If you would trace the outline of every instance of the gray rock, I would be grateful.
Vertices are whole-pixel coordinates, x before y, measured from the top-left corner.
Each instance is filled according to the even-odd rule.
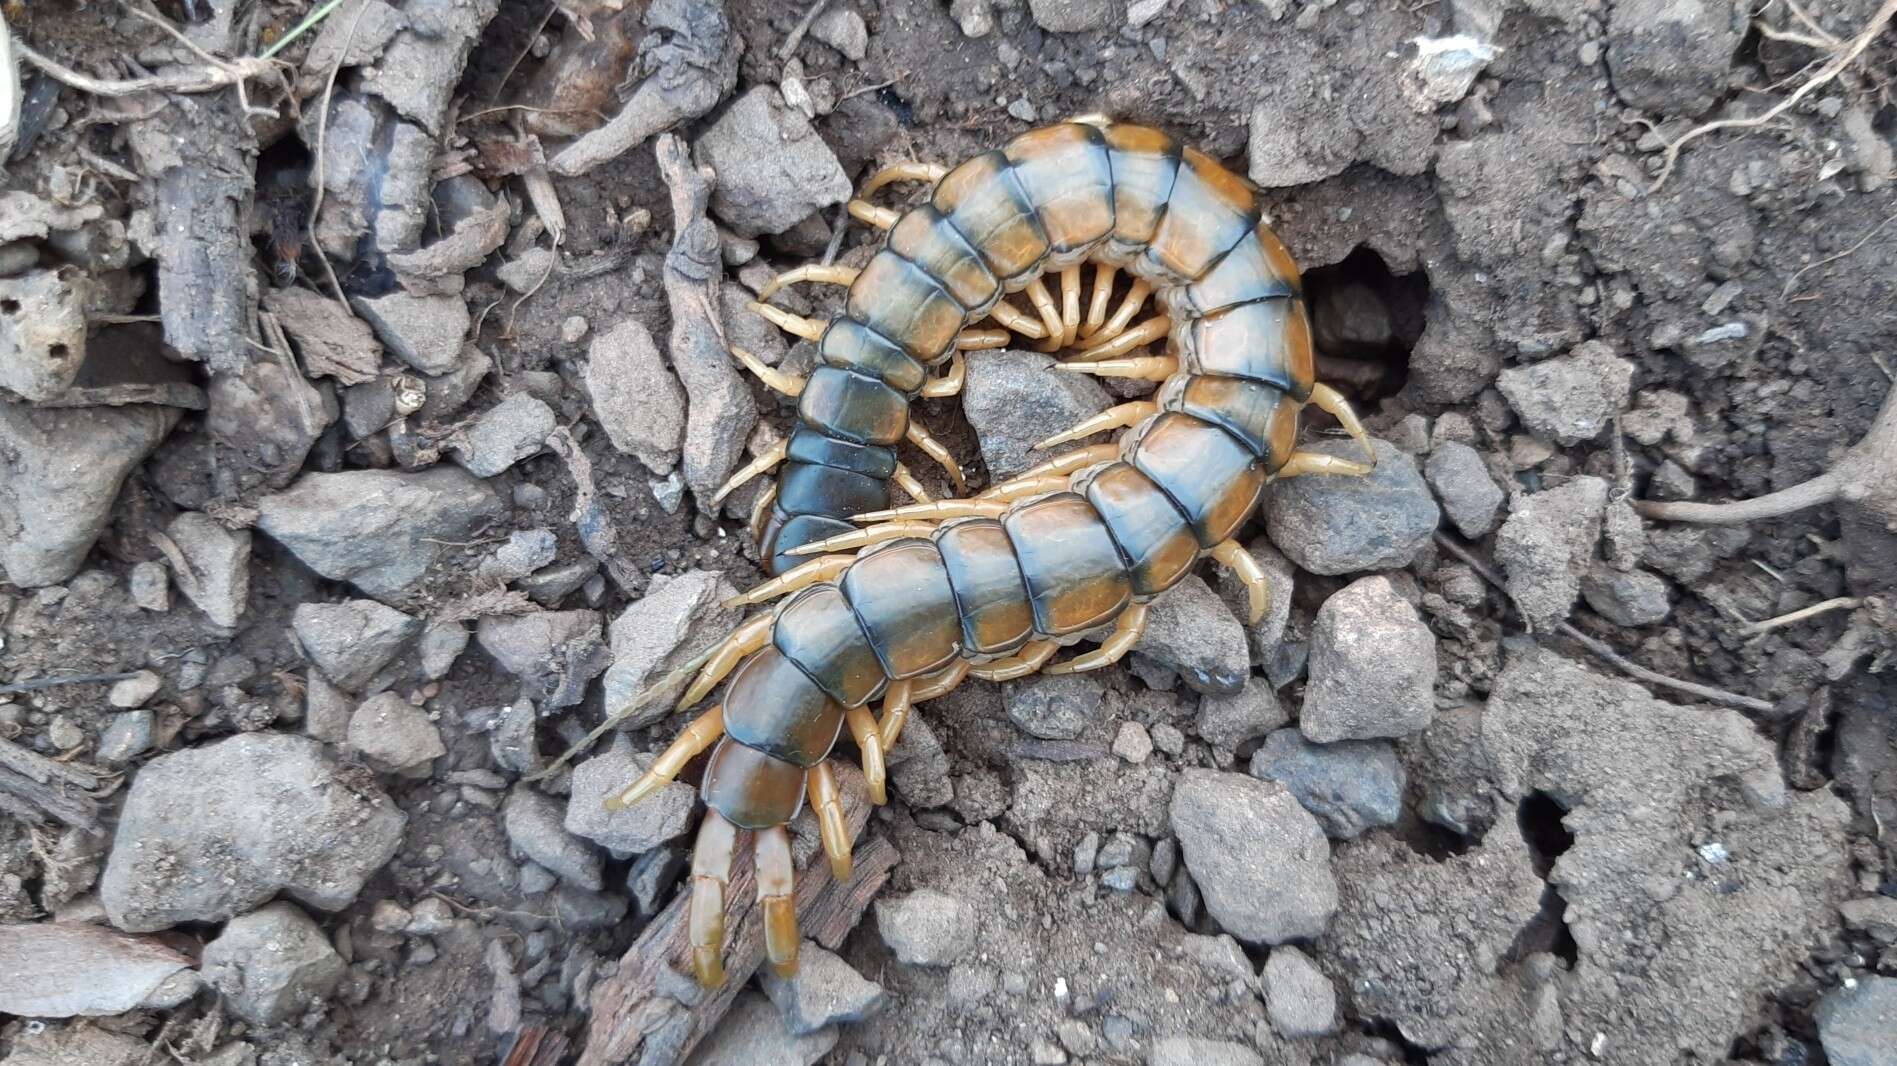
[[[1120,4],[1115,0],[1029,0],[1029,8],[1035,22],[1043,29],[1059,33],[1078,32],[1103,29],[1115,24],[1121,16]]]
[[[251,532],[247,530],[229,530],[212,518],[197,512],[186,512],[177,516],[167,529],[167,536],[181,557],[172,559],[180,591],[215,624],[226,629],[234,628],[245,608],[248,591]]]
[[[1874,940],[1881,944],[1897,944],[1897,897],[1885,896],[1873,896],[1841,902],[1837,908],[1847,928],[1867,933]]]
[[[778,1009],[762,995],[747,990],[740,994],[730,1011],[686,1062],[686,1066],[812,1066],[837,1044],[838,1034],[834,1026],[803,1035],[795,1035],[790,1032]]]
[[[160,613],[166,612],[170,608],[169,574],[163,563],[155,561],[145,561],[134,564],[129,577],[129,593],[135,605],[144,610]]]
[[[520,783],[510,792],[502,811],[503,827],[515,850],[550,870],[566,882],[591,891],[602,888],[602,860],[593,848],[564,828],[560,802]]]
[[[65,392],[86,360],[87,338],[86,307],[92,288],[86,271],[67,265],[54,270],[40,270],[18,277],[0,278],[0,393],[31,402],[50,400]]]
[[[974,909],[963,901],[933,889],[923,888],[905,895],[882,897],[875,904],[878,928],[884,942],[904,964],[926,966],[947,966],[961,959],[976,943],[979,921]]]
[[[1312,476],[1276,481],[1267,489],[1264,508],[1267,530],[1273,543],[1293,562],[1310,573],[1334,575],[1407,566],[1430,540],[1440,521],[1441,514],[1412,457],[1383,441],[1374,441],[1378,467],[1369,477]],[[1363,454],[1353,441],[1315,441],[1305,449],[1359,461]]]
[[[255,1025],[275,1025],[289,1021],[333,990],[348,968],[317,924],[291,903],[277,902],[231,920],[217,938],[204,947],[203,976],[225,999],[234,1014]]]
[[[1492,478],[1480,456],[1472,447],[1458,441],[1445,441],[1438,444],[1431,453],[1425,466],[1425,472],[1446,513],[1465,538],[1478,539],[1486,535],[1494,528],[1505,494]]]
[[[568,563],[548,567],[517,581],[516,585],[536,603],[549,609],[556,608],[568,596],[586,586],[600,570],[599,560],[586,556]]]
[[[894,748],[886,753],[889,782],[896,793],[914,808],[942,807],[954,798],[954,787],[950,779],[950,761],[927,718],[912,716]]]
[[[380,297],[351,297],[351,305],[372,328],[389,353],[416,370],[429,375],[444,374],[456,366],[472,322],[465,300],[459,295],[416,296],[398,288]]]
[[[1312,938],[1322,933],[1337,905],[1337,887],[1330,870],[1328,844],[1317,822],[1283,786],[1232,773],[1190,768],[1181,779],[1171,800],[1170,824],[1183,849],[1187,870],[1203,895],[1207,911],[1223,930],[1246,942],[1279,944],[1288,940]]]
[[[609,716],[628,704],[647,687],[666,681],[625,723],[625,729],[639,728],[657,721],[669,714],[672,703],[682,695],[691,678],[667,679],[668,674],[721,639],[739,624],[740,612],[719,605],[738,593],[718,572],[693,570],[663,582],[655,578],[645,597],[630,604],[610,626],[611,666],[605,671],[603,705]]]
[[[155,719],[152,711],[140,708],[113,716],[101,733],[96,752],[97,759],[109,765],[123,765],[150,749],[153,742]]]
[[[629,318],[597,336],[591,343],[585,381],[595,417],[616,449],[635,458],[655,474],[663,475],[677,466],[685,430],[686,396],[674,373],[665,363],[645,325],[635,318]]]
[[[283,492],[263,498],[259,504],[259,527],[323,577],[349,582],[368,595],[384,600],[401,595],[425,576],[444,551],[443,544],[468,541],[482,524],[502,517],[501,501],[479,480],[457,468],[442,466],[414,473],[374,470],[307,474]]]
[[[1055,454],[1031,451],[1034,444],[1113,405],[1113,397],[1089,376],[1048,369],[1056,362],[1049,356],[1031,351],[974,351],[967,356],[967,374],[962,395],[962,407],[979,440],[991,481],[1008,479],[1041,462],[1053,458]]]
[[[1821,1043],[1832,1066],[1892,1066],[1897,1063],[1897,978],[1869,975],[1856,979],[1856,987],[1834,989],[1821,999],[1815,1012]]]
[[[714,168],[718,178],[710,202],[711,211],[742,237],[783,232],[820,209],[848,200],[853,190],[834,155],[801,112],[785,105],[775,86],[759,85],[734,101],[693,146],[695,162]]]
[[[318,390],[295,367],[282,359],[261,359],[249,362],[239,371],[214,374],[208,387],[204,426],[231,463],[240,470],[238,484],[246,487],[259,483],[278,490],[296,477],[317,440],[340,415],[333,389]]]
[[[64,581],[78,572],[87,553],[104,525],[123,478],[157,446],[179,417],[178,409],[140,405],[109,408],[41,409],[0,401],[0,565],[8,582],[30,589]]]
[[[1551,628],[1567,617],[1580,591],[1581,578],[1589,569],[1600,535],[1608,485],[1602,478],[1580,475],[1556,487],[1519,498],[1497,537],[1495,556],[1506,576],[1508,591],[1537,629]]]
[[[1329,597],[1318,611],[1312,629],[1308,684],[1299,722],[1305,737],[1317,743],[1407,735],[1427,727],[1433,714],[1437,658],[1435,638],[1412,605],[1397,592],[1387,577],[1362,578]]]
[[[1392,746],[1388,741],[1346,741],[1323,745],[1311,744],[1294,727],[1274,731],[1251,759],[1250,771],[1253,776],[1283,784],[1318,820],[1328,837],[1349,840],[1367,829],[1395,824],[1400,814],[1406,778]]]
[[[153,1046],[142,1039],[89,1025],[22,1026],[23,1031],[12,1045],[12,1052],[6,1060],[7,1066],[148,1066]]]
[[[469,643],[471,635],[465,625],[459,622],[436,622],[429,623],[423,630],[417,646],[423,676],[431,680],[438,680],[446,676]]]
[[[395,773],[416,772],[415,776],[425,776],[435,759],[446,753],[439,731],[425,711],[392,692],[384,692],[371,697],[360,705],[351,717],[347,733],[347,743],[378,769]]]
[[[1661,0],[1630,0],[1611,9],[1607,23],[1607,58],[1615,92],[1629,104],[1660,116],[1692,117],[1709,109],[1724,91],[1729,70],[1744,31],[1745,19],[1735,19],[1728,6],[1712,4],[1677,5]]]
[[[580,703],[591,680],[606,669],[608,658],[599,611],[577,610],[559,612],[541,611],[527,614],[483,617],[476,626],[475,640],[507,671],[520,679],[527,694],[549,712]]]
[[[298,641],[311,662],[334,684],[351,691],[361,691],[422,628],[422,620],[372,600],[352,600],[339,603],[307,603],[298,605],[292,615],[292,627]]]
[[[1200,700],[1197,722],[1198,735],[1214,747],[1231,751],[1250,740],[1267,734],[1290,720],[1267,679],[1248,676],[1237,693],[1204,695]]]
[[[1619,625],[1632,627],[1650,625],[1663,621],[1671,612],[1669,587],[1663,578],[1644,570],[1622,571],[1597,561],[1581,579],[1581,594],[1592,609]]]
[[[0,1012],[35,1018],[116,1015],[142,1006],[176,975],[190,976],[191,959],[154,938],[135,936],[86,922],[63,920],[0,925],[0,957],[8,960],[0,972]]]
[[[1216,593],[1197,575],[1187,575],[1179,584],[1150,602],[1147,626],[1133,650],[1180,675],[1190,689],[1203,693],[1231,693],[1239,691],[1250,672],[1250,649],[1245,628]]]
[[[780,1011],[790,1032],[795,1035],[806,1035],[836,1024],[859,1022],[880,1011],[888,1000],[880,985],[865,978],[840,957],[813,942],[806,942],[800,947],[797,973],[789,979],[778,977],[767,968],[760,971],[760,982],[765,992]]]
[[[555,915],[564,931],[582,932],[612,928],[623,920],[629,908],[629,901],[620,895],[587,891],[568,884],[560,884],[554,891]]]
[[[317,669],[311,668],[305,673],[305,696],[304,727],[308,735],[323,742],[346,747],[348,726],[358,703],[353,697],[330,682]]]
[[[113,684],[108,691],[107,701],[113,708],[126,709],[141,707],[158,692],[162,685],[162,679],[154,671],[142,670]]]
[[[1293,946],[1281,945],[1271,952],[1262,972],[1268,1014],[1275,1030],[1287,1039],[1313,1039],[1334,1034],[1337,1030],[1336,994],[1333,985],[1306,955]]]
[[[964,36],[971,38],[981,38],[994,30],[994,16],[990,0],[951,0],[950,12]]]
[[[1256,1052],[1241,1044],[1194,1037],[1171,1036],[1155,1039],[1147,1061],[1149,1066],[1266,1066],[1266,1060]]]
[[[1603,342],[1590,341],[1577,346],[1569,354],[1502,370],[1496,385],[1529,430],[1538,437],[1568,447],[1595,439],[1614,417],[1626,410],[1630,397],[1634,364],[1618,356]]]
[[[511,532],[507,540],[478,565],[476,575],[481,583],[503,584],[520,579],[551,564],[557,554],[557,538],[551,529],[541,527]]]
[[[860,62],[867,52],[868,37],[867,28],[861,15],[847,7],[831,7],[824,11],[811,26],[810,35],[834,48],[852,62]]]
[[[479,416],[462,431],[464,443],[455,445],[455,460],[477,477],[492,477],[504,471],[520,460],[538,453],[558,423],[556,415],[546,403],[528,393],[515,393]]]
[[[1073,739],[1098,730],[1106,715],[1104,683],[1092,673],[1048,676],[1034,675],[1002,688],[1002,697],[1009,717],[1022,731],[1044,739]]]
[[[319,741],[275,733],[249,733],[154,758],[137,772],[124,806],[99,890],[112,924],[131,931],[159,930],[183,922],[218,922],[248,910],[282,892],[310,906],[334,911],[352,902],[367,878],[389,860],[399,844],[406,816],[358,771],[353,773],[326,756]]]
[[[675,782],[665,785],[626,810],[608,810],[604,802],[638,779],[653,761],[653,756],[635,755],[625,734],[618,734],[611,750],[575,765],[564,821],[566,830],[597,843],[620,857],[642,854],[687,832],[697,793],[691,786]]]
[[[1113,754],[1130,763],[1140,764],[1150,757],[1154,749],[1154,744],[1146,728],[1138,722],[1128,721],[1122,723],[1111,746]]]
[[[518,698],[498,711],[492,723],[489,740],[491,753],[497,766],[516,773],[525,774],[536,770],[542,765],[536,732],[538,713],[532,699]]]
[[[641,918],[649,918],[658,913],[668,901],[670,890],[685,869],[687,858],[685,850],[679,846],[660,846],[647,851],[635,861],[626,876],[627,886],[633,901],[636,914]]]

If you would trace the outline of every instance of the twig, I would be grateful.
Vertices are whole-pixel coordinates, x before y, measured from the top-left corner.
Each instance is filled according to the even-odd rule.
[[[233,62],[212,54],[200,46],[158,14],[145,10],[129,0],[120,0],[120,6],[130,14],[156,27],[211,67],[231,71],[234,67]],[[279,117],[275,109],[251,107],[244,77],[239,77],[233,83],[238,92],[240,107],[244,114],[265,117],[273,119]],[[276,65],[272,64],[264,68],[273,73],[278,73]]]
[[[1837,597],[1797,610],[1747,625],[1743,631],[1748,635],[1759,635],[1837,610],[1853,610],[1863,605],[1864,599],[1856,597]]]
[[[70,87],[93,95],[120,98],[151,92],[172,92],[188,94],[212,92],[270,73],[274,68],[273,62],[257,58],[243,57],[226,62],[219,66],[160,74],[130,79],[102,79],[89,76],[64,66],[17,40],[14,45],[20,56],[54,79]]]
[[[1815,75],[1786,98],[1758,116],[1738,119],[1723,119],[1701,124],[1667,145],[1661,170],[1647,192],[1656,194],[1671,175],[1681,150],[1687,143],[1703,135],[1722,129],[1755,128],[1766,124],[1794,106],[1811,92],[1834,79],[1864,51],[1897,12],[1897,0],[1885,0],[1864,28]]]
[[[314,10],[262,53],[259,58],[268,59],[276,55],[310,29],[327,17],[342,4],[344,0],[330,0]],[[348,46],[345,42],[345,53]]]
[[[1886,218],[1854,244],[1843,251],[1802,267],[1789,278],[1781,294],[1781,299],[1788,297],[1799,279],[1809,271],[1847,257],[1858,251],[1893,221],[1897,221],[1897,213]]]
[[[816,0],[811,6],[777,52],[779,60],[785,60],[794,54],[811,27],[827,6],[829,0]]]
[[[1638,680],[1692,695],[1701,699],[1763,714],[1770,714],[1775,708],[1769,702],[1688,681],[1679,680],[1646,668],[1622,656],[1607,644],[1585,634],[1567,622],[1563,621],[1556,624],[1556,632],[1578,643],[1598,657]],[[1468,551],[1439,531],[1435,536],[1435,541],[1467,564],[1480,576],[1508,596],[1506,584],[1495,571]],[[1519,615],[1522,611],[1510,595],[1509,600]]]
[[[363,16],[370,5],[364,3],[359,7],[337,57],[326,78],[318,119],[317,140],[312,164],[316,178],[311,206],[306,223],[307,238],[324,268],[336,300],[353,316],[334,269],[316,236],[316,227],[326,190],[325,154],[327,125],[330,113],[334,85],[354,39]]]

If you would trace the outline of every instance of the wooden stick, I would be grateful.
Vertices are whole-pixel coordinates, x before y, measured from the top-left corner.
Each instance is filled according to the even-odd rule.
[[[0,739],[0,810],[30,824],[43,825],[50,819],[91,832],[99,830],[97,793],[102,779],[84,767],[61,762],[38,754],[10,741]]]

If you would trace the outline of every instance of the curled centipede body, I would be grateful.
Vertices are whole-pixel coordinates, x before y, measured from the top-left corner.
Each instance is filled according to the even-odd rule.
[[[1150,602],[1208,556],[1234,569],[1250,590],[1253,615],[1264,612],[1264,576],[1233,538],[1272,479],[1313,473],[1364,474],[1369,465],[1295,449],[1300,409],[1308,403],[1332,413],[1369,450],[1361,427],[1339,394],[1315,382],[1310,333],[1296,265],[1262,217],[1257,190],[1207,156],[1147,127],[1084,120],[1035,129],[940,176],[929,202],[901,216],[856,204],[853,212],[890,230],[886,246],[852,279],[845,311],[826,325],[785,323],[818,338],[823,361],[800,388],[800,424],[782,452],[786,467],[764,528],[764,555],[785,571],[744,599],[787,598],[734,632],[711,656],[681,706],[703,699],[729,674],[724,696],[612,803],[632,803],[677,774],[695,755],[712,748],[701,789],[706,804],[691,873],[693,966],[701,983],[722,982],[724,892],[742,832],[753,832],[768,959],[780,973],[794,970],[798,943],[786,825],[810,799],[834,875],[847,875],[850,843],[828,757],[846,724],[857,745],[873,801],[883,801],[883,758],[917,703],[942,695],[970,676],[1002,681],[1032,673],[1093,670],[1113,663],[1138,641]],[[1055,348],[1088,331],[1102,341],[1062,367],[1162,381],[1153,398],[1120,405],[1052,439],[1062,442],[1124,427],[1118,443],[1081,447],[978,497],[886,508],[896,441],[908,434],[907,404],[975,323],[996,311],[1008,290],[1029,290]],[[1134,277],[1133,307],[1150,291],[1161,310],[1138,328],[1104,309],[1116,271]],[[1112,625],[1099,648],[1050,666],[1062,639]],[[1091,308],[1081,317],[1079,271],[1089,260],[1099,265]],[[1041,277],[1059,272],[1063,306],[1051,308]],[[1163,336],[1165,355],[1119,358]]]

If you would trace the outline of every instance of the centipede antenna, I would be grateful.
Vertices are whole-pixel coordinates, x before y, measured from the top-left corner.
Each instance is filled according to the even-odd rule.
[[[1153,401],[1139,400],[1118,405],[1081,422],[1070,428],[1033,445],[1032,450],[1042,450],[1086,437],[1099,432],[1132,427],[1159,412],[1159,405]]]
[[[1149,356],[1126,359],[1112,359],[1095,362],[1067,362],[1054,364],[1053,369],[1070,372],[1092,374],[1098,376],[1163,381],[1178,372],[1179,365],[1178,358],[1169,356]]]
[[[1130,331],[1119,334],[1103,344],[1082,351],[1074,357],[1075,361],[1085,363],[1119,358],[1147,344],[1160,340],[1167,336],[1171,325],[1169,317],[1162,314],[1148,319]]]
[[[811,555],[847,549],[856,549],[889,540],[912,536],[923,537],[934,531],[934,524],[920,521],[890,522],[889,523],[837,535],[828,539],[799,546],[784,553],[791,556]]]
[[[847,554],[834,554],[812,559],[740,595],[726,600],[721,605],[726,608],[742,607],[762,603],[811,585],[830,580],[843,571],[854,561],[854,556]]]
[[[758,290],[756,296],[759,301],[766,301],[787,285],[809,281],[847,286],[853,284],[860,272],[858,268],[834,264],[807,264],[778,275]]]
[[[751,310],[780,328],[795,335],[814,342],[820,340],[826,328],[825,324],[753,300],[748,305]]]

